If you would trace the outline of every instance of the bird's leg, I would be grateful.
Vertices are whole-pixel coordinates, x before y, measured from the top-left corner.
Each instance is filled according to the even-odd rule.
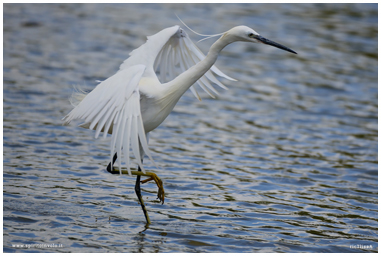
[[[153,172],[149,172],[143,173],[139,166],[138,171],[131,171],[132,176],[133,175],[142,176],[147,176],[151,177],[140,182],[143,184],[146,183],[152,180],[154,180],[158,188],[158,192],[157,196],[160,201],[163,205],[165,198],[165,194],[162,180],[154,173]],[[117,158],[117,153],[115,153],[113,158],[113,162],[108,164],[107,168],[106,169],[109,173],[114,174],[120,174],[119,169],[118,167],[114,167],[113,165],[115,162]],[[128,174],[128,172],[127,171],[122,169],[121,172],[123,174]]]
[[[144,214],[147,222],[147,224],[149,224],[151,223],[150,219],[148,215],[148,211],[146,210],[145,205],[143,199],[141,195],[140,182],[140,175],[137,175],[137,177],[135,185],[135,191]],[[120,173],[119,170],[115,170],[115,169],[113,165],[115,162],[117,158],[117,153],[115,153],[113,157],[112,163],[110,162],[107,167],[106,169],[109,173],[114,174],[118,174]],[[138,171],[140,173],[142,173],[140,168],[139,166]]]
[[[146,219],[148,225],[149,224],[151,223],[150,219],[148,215],[148,211],[146,210],[145,205],[143,199],[141,195],[140,182],[140,175],[137,175],[135,186],[135,192],[141,205],[142,209]],[[141,172],[140,166],[139,168],[138,166],[138,171]]]
[[[113,157],[112,163],[110,162],[107,167],[106,169],[109,173],[114,174],[119,174],[119,171],[115,171],[115,168],[113,166],[117,158],[117,153],[115,153]]]
[[[140,182],[143,183],[143,184],[149,181],[154,180],[158,188],[158,192],[157,196],[160,201],[163,205],[165,198],[165,194],[162,180],[154,173],[153,172],[149,172],[143,173],[139,166],[138,171],[131,171],[132,176],[133,175],[142,176],[147,176],[151,178],[149,178]],[[113,174],[119,174],[119,167],[114,167],[113,170],[106,170]],[[123,169],[121,169],[121,173],[124,174],[129,174],[127,170]]]
[[[131,171],[131,174],[136,175],[137,175],[137,177],[135,185],[135,191],[142,208],[144,214],[148,225],[149,224],[151,223],[148,215],[148,211],[146,210],[145,205],[143,199],[141,195],[140,183],[145,183],[149,181],[154,180],[158,187],[158,198],[162,203],[163,205],[164,201],[164,197],[165,195],[162,181],[161,180],[155,173],[149,172],[144,173],[142,172],[140,167],[138,167],[138,171]],[[110,162],[107,167],[106,169],[109,173],[114,174],[119,174],[119,168],[113,166],[117,158],[117,153],[115,153],[113,157],[112,163]],[[145,180],[141,181],[140,180],[140,176],[147,176],[151,177]],[[122,175],[123,174],[127,174],[129,173],[125,170],[121,170]]]
[[[150,172],[146,172],[146,174],[142,173],[142,175],[146,176],[150,176],[151,177],[140,182],[143,184],[148,182],[152,180],[154,180],[158,188],[158,192],[157,197],[162,204],[164,204],[165,196],[165,194],[162,180],[154,173]]]
[[[165,194],[162,180],[154,173],[150,172],[146,172],[146,176],[150,176],[151,177],[140,182],[143,184],[148,182],[152,180],[154,180],[158,188],[158,192],[157,196],[160,201],[164,204],[165,196]]]

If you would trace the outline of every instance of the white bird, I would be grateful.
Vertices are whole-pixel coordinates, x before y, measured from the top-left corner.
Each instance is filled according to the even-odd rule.
[[[174,26],[165,29],[152,36],[149,36],[147,42],[130,53],[130,57],[122,63],[117,73],[100,83],[88,94],[81,92],[72,95],[79,102],[71,112],[63,118],[65,126],[73,120],[83,119],[84,123],[79,126],[81,127],[95,130],[95,139],[103,132],[104,138],[108,134],[112,134],[110,154],[110,163],[107,169],[110,173],[125,173],[137,175],[135,190],[144,212],[147,223],[151,223],[140,193],[140,176],[143,175],[152,177],[144,181],[155,180],[159,188],[158,197],[164,203],[164,190],[160,179],[153,173],[146,172],[142,164],[144,153],[154,163],[148,147],[148,134],[162,123],[171,112],[182,95],[189,89],[199,99],[197,92],[193,85],[197,82],[200,87],[212,97],[218,93],[211,82],[225,89],[224,85],[216,79],[213,73],[219,76],[230,80],[234,80],[220,71],[214,64],[220,52],[225,46],[238,41],[267,44],[297,54],[293,50],[265,38],[249,27],[243,26],[237,26],[222,34],[220,38],[212,45],[206,57],[191,40],[184,30],[178,26]],[[130,147],[138,163],[138,171],[130,171]],[[114,162],[118,157],[119,172],[114,169]],[[122,156],[128,171],[122,171]],[[160,72],[160,77],[157,76],[156,72]]]

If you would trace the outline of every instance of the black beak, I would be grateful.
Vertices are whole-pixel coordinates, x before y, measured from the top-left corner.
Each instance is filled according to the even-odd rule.
[[[258,35],[256,38],[258,40],[264,44],[270,45],[278,48],[292,53],[297,54],[296,52],[282,45]]]

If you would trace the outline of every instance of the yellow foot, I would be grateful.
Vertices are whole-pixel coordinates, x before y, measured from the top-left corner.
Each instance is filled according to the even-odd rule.
[[[145,172],[151,177],[145,180],[141,181],[142,184],[146,183],[152,180],[154,180],[156,184],[158,187],[158,195],[157,193],[158,198],[162,203],[163,205],[165,198],[165,194],[162,180],[154,173],[149,172]]]
[[[158,188],[158,192],[157,196],[160,201],[163,205],[165,198],[165,194],[162,180],[154,173],[152,172],[148,172],[144,173],[139,171],[131,171],[132,176],[133,175],[147,176],[151,178],[149,178],[140,182],[144,184],[152,180],[154,180]],[[124,169],[122,169],[121,172],[123,174],[128,174],[128,171]],[[119,168],[115,166],[114,167],[114,171],[115,171],[119,172]]]

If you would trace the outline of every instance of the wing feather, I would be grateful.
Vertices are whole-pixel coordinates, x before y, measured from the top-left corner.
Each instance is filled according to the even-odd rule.
[[[126,120],[128,129],[125,130],[124,142],[124,145],[130,145],[130,141],[131,129],[130,130],[131,124],[131,117],[130,117]],[[131,173],[130,169],[129,158],[130,148],[128,147],[124,147],[124,149],[123,153],[125,158],[125,162],[127,167],[128,172]]]
[[[208,72],[210,73],[207,75],[206,74],[200,78],[197,82],[212,98],[215,98],[214,95],[209,92],[210,89],[214,94],[219,95],[218,91],[209,83],[207,78],[212,81],[210,78],[210,77],[214,77],[212,73]],[[199,60],[195,60],[195,56],[191,54],[191,52],[189,50],[184,52],[185,56],[184,58],[186,61],[188,68],[198,63],[196,62]],[[222,86],[222,88],[227,88],[224,86]],[[209,90],[205,90],[205,88],[208,88]]]
[[[118,152],[118,162],[121,168],[122,155],[130,174],[129,163],[130,147],[142,170],[145,171],[142,165],[141,154],[145,153],[150,159],[155,164],[150,154],[140,110],[140,101],[139,82],[142,77],[157,79],[156,71],[160,71],[160,80],[164,83],[167,78],[171,80],[205,58],[205,56],[184,31],[178,25],[163,30],[152,36],[147,37],[147,42],[130,53],[130,57],[122,63],[118,72],[101,83],[91,92],[64,118],[64,124],[69,124],[72,120],[81,119],[86,120],[80,127],[95,129],[95,139],[102,131],[105,138],[108,133],[112,133],[110,155],[111,161],[114,153]],[[217,80],[213,73],[219,76],[231,80],[235,80],[222,72],[217,67],[213,66],[210,70],[197,81],[200,87],[212,97],[219,92],[211,84],[215,84],[222,88],[227,89],[222,83]],[[201,99],[193,85],[190,89],[196,98]]]
[[[123,62],[120,67],[120,71],[138,64],[142,64],[147,67],[142,77],[148,77],[156,79],[163,83],[167,82],[171,80],[205,58],[205,56],[201,51],[191,40],[185,31],[178,26],[172,26],[174,27],[167,28],[151,36],[148,36],[146,43],[131,52],[130,57]],[[211,69],[203,76],[202,81],[198,83],[201,88],[214,98],[214,94],[218,94],[214,87],[210,83],[210,82],[224,89],[228,89],[222,83],[217,80],[213,73],[226,79],[236,81],[236,80],[226,75],[215,66],[213,65]],[[193,85],[190,89],[196,98],[201,99]],[[156,71],[160,73],[158,77]]]
[[[107,122],[103,129],[102,129],[104,133],[103,134],[103,138],[106,138],[107,134],[112,132],[110,132],[111,125],[113,121],[115,116],[117,115],[117,110],[116,112],[113,108],[111,115],[109,116],[108,117]],[[95,137],[97,138],[97,133]],[[101,129],[101,126],[100,127]],[[99,136],[99,133],[98,134]]]
[[[108,108],[107,113],[105,113],[102,117],[98,124],[98,121],[96,125],[97,126],[95,136],[95,138],[98,138],[99,135],[102,130],[104,129],[105,132],[103,133],[107,134],[108,132],[108,127],[104,125],[109,119],[110,121],[110,117],[114,116],[115,110],[114,112],[115,103],[109,102],[110,103]],[[89,129],[93,129],[90,125]],[[94,124],[94,121],[93,122]]]
[[[205,58],[205,56],[201,51],[191,40],[184,30],[178,27],[178,31],[166,42],[158,54],[154,64],[155,71],[161,72],[159,78],[162,83],[167,82],[175,78],[176,76],[185,71]],[[209,83],[211,82],[224,89],[228,89],[221,82],[217,80],[213,73],[224,78],[235,81],[236,80],[228,76],[219,70],[216,66],[212,66],[212,68],[201,78],[197,82],[198,85],[213,98],[220,93]],[[190,89],[196,98],[201,99],[193,85]]]
[[[124,109],[122,109],[121,114],[120,112],[119,118],[116,124],[117,128],[118,126],[117,133],[114,135],[113,133],[113,138],[115,135],[116,144],[116,148],[111,148],[110,153],[110,157],[113,157],[114,152],[122,152],[123,139],[125,122],[126,121],[124,117]],[[119,153],[118,162],[118,164],[121,168],[122,164],[122,157]],[[120,169],[120,173],[121,175],[121,171]]]
[[[205,56],[199,48],[190,40],[189,36],[187,36],[184,40],[190,50],[199,60],[200,61],[205,58]],[[237,81],[237,80],[228,76],[221,71],[214,65],[213,65],[211,69],[214,73],[222,77],[232,81]]]
[[[141,168],[142,171],[145,172],[145,170],[142,165],[140,157],[139,143],[138,136],[137,124],[136,121],[137,117],[136,116],[132,116],[131,133],[131,147],[134,154],[137,159],[138,163]]]
[[[130,167],[129,152],[131,148],[136,159],[143,172],[146,172],[142,165],[141,156],[141,152],[146,154],[154,164],[148,146],[140,110],[140,101],[139,82],[145,70],[145,65],[136,65],[121,70],[106,80],[102,82],[91,92],[64,118],[65,125],[76,119],[84,119],[86,123],[81,126],[91,129],[96,129],[95,136],[96,139],[103,130],[105,138],[107,133],[112,133],[112,137],[110,145],[110,159],[111,161],[115,152],[118,154],[118,164],[122,168],[122,158],[125,163],[130,174]]]

